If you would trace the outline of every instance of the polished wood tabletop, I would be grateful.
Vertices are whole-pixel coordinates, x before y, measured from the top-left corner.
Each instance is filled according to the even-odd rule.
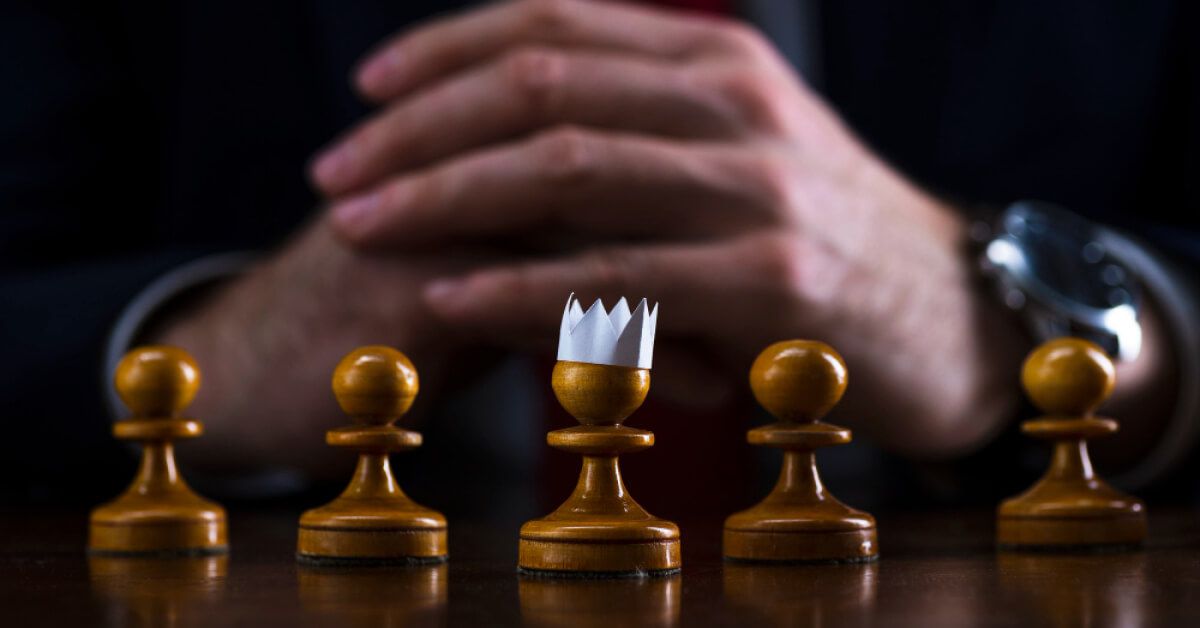
[[[229,556],[185,559],[124,559],[88,557],[84,552],[87,514],[0,514],[0,598],[3,626],[64,625],[223,625],[570,626],[836,625],[867,626],[1081,626],[1196,625],[1200,618],[1200,511],[1159,511],[1151,509],[1149,542],[1144,550],[1120,553],[1058,555],[997,553],[993,547],[994,523],[991,512],[937,512],[879,516],[880,561],[866,564],[769,566],[723,563],[720,558],[720,522],[682,522],[683,570],[681,575],[643,580],[540,580],[516,574],[517,526],[450,522],[450,562],[436,567],[312,568],[295,564],[296,514],[231,512]]]

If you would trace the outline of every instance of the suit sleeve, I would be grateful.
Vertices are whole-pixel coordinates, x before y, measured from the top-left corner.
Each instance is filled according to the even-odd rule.
[[[111,436],[101,371],[104,342],[120,312],[149,282],[174,267],[210,251],[156,246],[154,235],[158,191],[155,151],[158,137],[151,103],[141,96],[126,66],[111,7],[99,2],[53,2],[6,3],[0,9],[0,83],[6,96],[0,99],[0,322],[0,405],[5,411],[6,435],[0,443],[0,476],[17,480],[0,483],[0,498],[22,501],[70,497],[83,501],[109,495],[127,481],[134,461]]]

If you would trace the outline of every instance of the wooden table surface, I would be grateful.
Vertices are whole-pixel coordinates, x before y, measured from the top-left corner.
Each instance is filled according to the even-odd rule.
[[[63,625],[433,625],[480,626],[525,624],[546,626],[847,625],[916,626],[1040,625],[1071,626],[1200,625],[1200,511],[1151,511],[1151,541],[1144,551],[1088,555],[1016,555],[995,553],[990,542],[994,527],[988,512],[928,513],[880,517],[881,561],[862,565],[753,566],[722,563],[719,556],[719,522],[683,524],[684,567],[682,575],[648,580],[552,581],[519,577],[515,570],[516,526],[483,526],[451,522],[449,565],[411,568],[317,569],[296,566],[294,557],[295,514],[233,514],[231,526],[232,555],[220,558],[169,559],[90,559],[83,553],[86,515],[0,514],[0,601],[4,626]]]

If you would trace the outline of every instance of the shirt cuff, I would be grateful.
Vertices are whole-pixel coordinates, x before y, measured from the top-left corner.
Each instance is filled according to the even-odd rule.
[[[120,314],[105,343],[103,376],[106,403],[111,417],[115,419],[121,416],[123,405],[112,384],[112,377],[120,360],[134,345],[149,323],[173,301],[194,290],[217,281],[235,276],[243,272],[258,256],[249,252],[232,252],[206,256],[173,269],[155,280],[134,297]]]
[[[159,277],[140,292],[121,313],[106,342],[103,369],[105,397],[111,420],[119,420],[122,416],[124,407],[112,384],[116,366],[122,358],[138,341],[150,323],[169,308],[173,303],[191,293],[219,281],[229,279],[243,273],[260,256],[251,252],[230,252],[203,257],[178,267]],[[302,474],[290,469],[265,469],[229,478],[211,474],[192,474],[191,480],[200,490],[229,498],[248,499],[293,494],[303,489],[308,483]]]

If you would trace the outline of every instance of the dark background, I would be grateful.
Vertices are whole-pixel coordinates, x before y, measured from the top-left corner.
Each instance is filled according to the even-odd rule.
[[[90,503],[110,496],[128,481],[134,462],[128,450],[113,440],[102,395],[101,346],[118,313],[145,284],[181,262],[221,250],[269,250],[302,223],[319,202],[303,177],[305,163],[315,151],[369,111],[351,92],[347,76],[356,60],[381,38],[458,3],[385,0],[118,2],[80,1],[6,2],[0,8],[0,406],[7,420],[0,452],[0,495],[6,502]],[[1143,236],[1183,265],[1200,265],[1197,175],[1200,170],[1200,32],[1195,2],[1010,1],[894,3],[877,0],[821,2],[821,92],[868,143],[919,184],[965,205],[1002,203],[1028,197],[1049,200]],[[992,475],[1005,458],[984,452],[978,464]],[[1001,487],[1021,487],[1029,477],[999,472]],[[1168,482],[1161,499],[1180,499],[1191,494]]]

